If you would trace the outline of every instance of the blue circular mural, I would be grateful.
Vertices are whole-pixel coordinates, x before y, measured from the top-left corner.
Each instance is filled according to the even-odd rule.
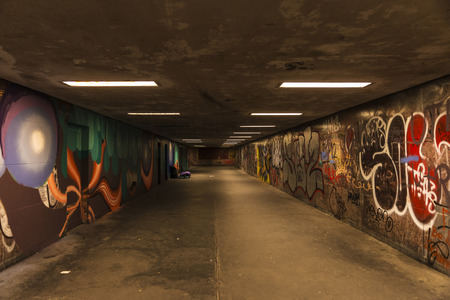
[[[4,118],[1,130],[1,141],[4,159],[7,168],[15,181],[25,186],[35,188],[43,185],[46,181],[51,173],[55,163],[57,153],[58,137],[56,116],[52,103],[48,100],[35,95],[26,95],[15,99],[8,96],[2,104],[7,110],[3,112]]]

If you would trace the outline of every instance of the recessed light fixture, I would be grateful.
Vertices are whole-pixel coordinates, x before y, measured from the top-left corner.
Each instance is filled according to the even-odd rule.
[[[154,81],[63,81],[64,84],[74,87],[139,87],[146,86],[155,87],[159,85]]]
[[[128,115],[142,115],[159,116],[172,116],[181,115],[180,113],[176,112],[129,112]]]
[[[201,143],[203,142],[202,139],[182,139],[183,142],[188,143]]]
[[[207,147],[205,145],[194,145],[194,147],[200,148]]]
[[[363,88],[371,84],[371,82],[283,82],[280,86],[280,88]]]
[[[230,136],[231,139],[235,138],[238,139],[248,139],[253,137],[251,136]]]
[[[234,132],[232,133],[238,135],[242,134],[246,134],[257,135],[261,134],[261,132]]]
[[[251,113],[252,116],[298,116],[304,114],[302,113]]]
[[[239,127],[244,128],[273,128],[277,126],[275,125],[242,125]]]

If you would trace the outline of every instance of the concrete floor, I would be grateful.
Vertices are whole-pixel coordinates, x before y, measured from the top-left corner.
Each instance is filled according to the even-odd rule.
[[[151,190],[151,192],[132,201],[117,212],[107,215],[93,224],[80,226],[70,232],[66,237],[35,255],[0,273],[0,299],[265,299],[450,299],[450,278],[404,255],[364,233],[313,208],[237,169],[224,167],[194,168],[191,179],[172,180]],[[64,276],[60,271],[72,271]]]

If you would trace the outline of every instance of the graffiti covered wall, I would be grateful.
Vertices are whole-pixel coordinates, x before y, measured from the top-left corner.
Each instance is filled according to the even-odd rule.
[[[450,274],[450,121],[450,76],[392,95],[371,102],[301,126],[260,141],[240,146],[240,167],[249,173],[345,221],[367,232],[443,272]]]
[[[1,96],[0,107],[0,247],[0,269],[19,259],[39,250],[60,238],[70,229],[82,223],[89,223],[110,212],[115,210],[130,199],[149,190],[153,183],[156,171],[154,164],[156,157],[154,150],[156,143],[170,143],[144,131],[113,120],[15,84],[9,83],[0,92]]]

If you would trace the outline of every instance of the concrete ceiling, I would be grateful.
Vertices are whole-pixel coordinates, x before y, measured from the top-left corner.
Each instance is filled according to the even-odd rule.
[[[183,138],[202,138],[206,146],[217,147],[242,125],[261,124],[277,124],[276,128],[262,131],[261,137],[412,86],[449,74],[450,66],[450,0],[406,0],[386,1],[336,0],[142,0],[112,1],[2,0],[0,6],[0,77],[175,140]],[[372,85],[363,89],[324,90],[312,89],[281,89],[276,86],[283,81],[372,81]],[[161,87],[145,88],[74,88],[61,84],[65,80],[156,80]],[[304,112],[302,117],[251,117],[250,112]],[[128,116],[126,112],[181,112],[181,117]]]

